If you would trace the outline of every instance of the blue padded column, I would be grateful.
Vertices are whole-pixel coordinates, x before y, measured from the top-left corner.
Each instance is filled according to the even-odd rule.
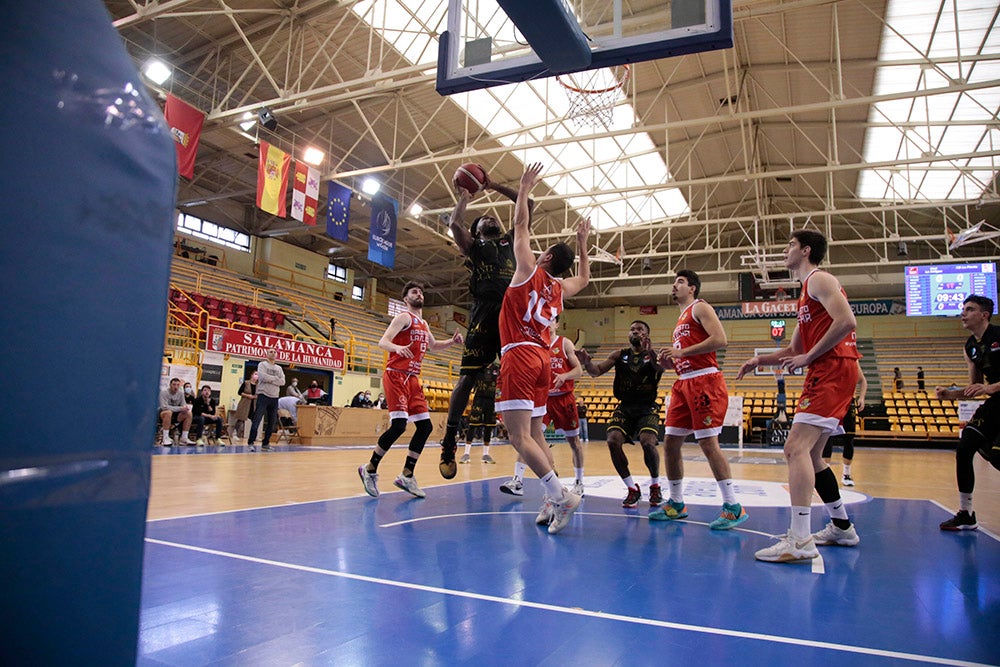
[[[556,72],[565,72],[590,67],[592,55],[586,38],[576,18],[570,13],[561,0],[496,0],[547,67]]]
[[[149,97],[102,3],[97,0],[7,2],[0,28],[0,59],[4,64],[4,90],[0,113],[3,215],[0,272],[2,295],[0,375],[7,390],[0,430],[0,665],[133,665],[136,654],[144,532],[159,371],[164,333],[176,176],[174,149],[157,104]]]

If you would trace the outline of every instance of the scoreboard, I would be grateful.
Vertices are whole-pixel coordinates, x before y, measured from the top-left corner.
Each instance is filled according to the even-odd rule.
[[[961,313],[963,301],[970,295],[977,294],[997,300],[997,282],[996,265],[992,263],[970,263],[964,264],[907,266],[905,270],[905,283],[907,316],[956,316]]]

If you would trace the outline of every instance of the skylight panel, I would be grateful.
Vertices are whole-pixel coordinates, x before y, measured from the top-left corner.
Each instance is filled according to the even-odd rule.
[[[889,0],[880,49],[880,66],[876,72],[874,91],[876,95],[932,89],[957,84],[965,80],[972,82],[1000,79],[1000,63],[976,61],[972,56],[1000,54],[1000,33],[990,25],[996,8],[994,0],[962,0],[957,18],[958,31],[956,36],[955,2],[915,3],[899,0]],[[994,88],[883,102],[873,105],[868,119],[872,123],[899,123],[899,128],[871,127],[866,131],[864,160],[870,163],[924,157],[929,158],[964,154],[991,147],[984,141],[1000,105],[1000,91]],[[859,175],[857,190],[860,198],[880,200],[921,200],[970,199],[979,197],[993,178],[994,165],[987,159],[989,170],[975,174],[968,168],[985,166],[984,159],[963,159],[916,162],[894,169],[863,170]],[[924,65],[893,66],[891,61],[923,58],[929,59]],[[955,120],[982,121],[982,125],[948,125]]]

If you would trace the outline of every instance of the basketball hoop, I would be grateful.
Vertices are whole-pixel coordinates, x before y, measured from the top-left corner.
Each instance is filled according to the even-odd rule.
[[[620,66],[601,68],[557,76],[556,80],[565,90],[571,106],[566,114],[577,126],[588,125],[595,127],[602,126],[606,129],[610,129],[615,104],[626,95],[626,88],[630,78],[630,67],[626,64]]]

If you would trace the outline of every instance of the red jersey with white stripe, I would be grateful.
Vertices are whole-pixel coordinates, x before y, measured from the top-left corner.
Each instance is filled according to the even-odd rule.
[[[710,336],[703,326],[695,319],[693,311],[696,304],[704,300],[697,299],[682,311],[673,332],[673,347],[681,350],[707,340]],[[674,370],[680,375],[703,369],[717,369],[717,360],[715,351],[682,357],[674,359]]]
[[[809,296],[808,284],[811,277],[818,269],[814,269],[803,282],[801,293],[798,300],[797,325],[805,351],[811,351],[831,327],[833,319],[821,302]],[[852,331],[833,347],[814,361],[818,361],[830,358],[840,358],[859,359],[861,356],[857,349],[856,338],[856,332]],[[841,286],[840,290],[846,299],[846,293]]]
[[[551,342],[550,323],[562,310],[563,305],[561,281],[537,266],[527,280],[517,285],[511,284],[505,293],[499,319],[499,325],[502,349],[501,353],[506,352],[509,348],[520,345],[536,345],[547,349]]]
[[[564,343],[565,339],[563,336],[556,336],[550,347],[550,360],[553,383],[556,375],[562,374],[568,372],[571,368],[565,353]],[[556,396],[570,393],[574,390],[575,380],[570,380],[563,383],[558,389],[550,388],[549,393],[550,396]]]
[[[413,375],[420,375],[422,360],[430,343],[430,332],[428,324],[422,319],[411,313],[407,313],[410,318],[410,324],[396,334],[392,340],[393,344],[409,347],[413,354],[413,358],[406,358],[394,352],[390,353],[386,369],[398,371]]]

